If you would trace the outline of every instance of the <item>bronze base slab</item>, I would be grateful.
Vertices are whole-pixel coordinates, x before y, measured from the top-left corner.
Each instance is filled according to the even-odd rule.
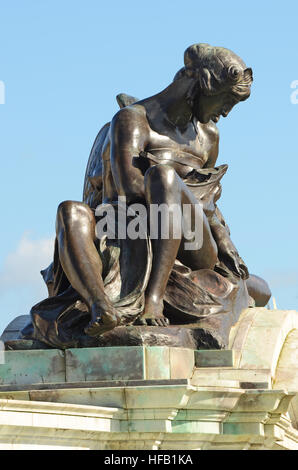
[[[149,326],[136,326],[121,326],[97,338],[97,346],[164,346],[185,348],[194,349],[222,349],[225,345],[222,344],[221,338],[217,337],[206,329],[197,327],[197,325],[193,327],[176,325],[167,327]]]
[[[198,327],[198,325],[178,325],[165,327],[151,326],[139,326],[130,325],[126,326],[120,326],[105,334],[95,338],[85,336],[77,347],[102,347],[125,346],[163,346],[193,349],[223,349],[228,347],[220,336],[206,328]],[[51,348],[40,341],[19,339],[5,341],[5,350],[45,349]]]

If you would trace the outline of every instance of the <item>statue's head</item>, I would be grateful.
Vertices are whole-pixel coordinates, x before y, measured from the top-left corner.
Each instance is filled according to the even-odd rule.
[[[194,113],[201,122],[206,123],[211,119],[217,123],[220,115],[226,116],[236,103],[246,100],[250,95],[250,89],[253,78],[251,68],[247,68],[242,59],[230,50],[220,47],[213,47],[208,44],[196,44],[187,48],[184,54],[184,59],[185,67],[176,74],[174,80],[178,80],[184,77],[192,78],[193,85],[190,91],[189,96]]]

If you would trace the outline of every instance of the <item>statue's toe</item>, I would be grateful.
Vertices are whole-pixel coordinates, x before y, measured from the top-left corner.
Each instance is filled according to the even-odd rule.
[[[143,317],[139,317],[134,323],[134,325],[153,326],[159,326],[164,327],[169,325],[169,321],[167,318],[163,317],[158,317],[154,316],[150,317],[148,316],[144,317],[143,315]]]
[[[169,320],[165,317],[164,317],[159,320],[162,327],[163,326],[168,326],[170,324]]]

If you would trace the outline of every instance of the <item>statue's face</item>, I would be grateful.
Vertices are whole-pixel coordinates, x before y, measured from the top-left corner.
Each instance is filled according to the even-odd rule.
[[[210,96],[206,96],[202,94],[198,97],[197,103],[194,110],[194,114],[201,123],[207,123],[211,120],[215,122],[215,123],[219,121],[220,116],[226,117],[232,109],[239,101],[231,92],[223,92],[216,95]]]

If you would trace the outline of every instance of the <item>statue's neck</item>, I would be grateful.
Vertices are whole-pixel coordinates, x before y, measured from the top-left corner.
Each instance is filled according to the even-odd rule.
[[[168,120],[174,125],[182,129],[186,127],[191,120],[193,116],[191,95],[191,91],[194,87],[194,83],[193,79],[183,78],[172,83],[158,95],[158,100],[160,105]]]

